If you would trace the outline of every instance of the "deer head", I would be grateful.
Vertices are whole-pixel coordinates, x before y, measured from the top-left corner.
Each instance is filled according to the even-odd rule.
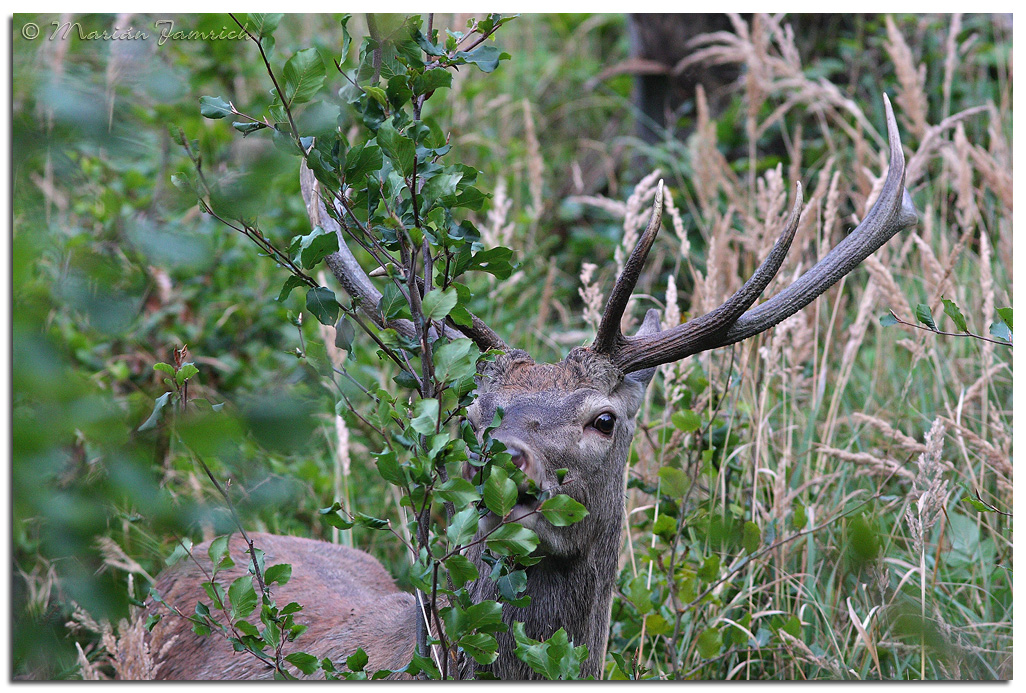
[[[619,328],[623,314],[661,223],[662,187],[657,190],[652,219],[616,281],[592,345],[572,350],[561,363],[537,365],[526,352],[511,348],[476,316],[469,327],[450,323],[441,328],[450,338],[469,337],[483,350],[497,349],[502,353],[481,372],[476,400],[467,413],[472,425],[481,430],[501,407],[504,417],[491,436],[504,444],[515,465],[544,492],[566,494],[583,503],[590,513],[581,523],[556,528],[533,510],[538,502],[525,492],[510,517],[537,532],[542,560],[528,569],[529,607],[503,607],[503,619],[524,622],[527,636],[545,639],[564,627],[575,644],[590,648],[583,675],[601,676],[624,517],[625,468],[636,416],[655,367],[752,337],[767,330],[809,304],[902,229],[917,223],[917,214],[904,186],[905,164],[893,111],[885,96],[891,164],[878,198],[857,228],[795,282],[757,307],[752,307],[782,265],[797,228],[802,205],[801,186],[797,186],[794,205],[783,230],[767,258],[743,286],[714,311],[660,332],[657,312],[650,309],[638,334],[624,336]],[[411,623],[420,616],[412,601],[397,595],[381,569],[346,567],[373,560],[350,549],[337,571],[319,566],[312,579],[304,578],[304,564],[314,560],[307,548],[290,553],[292,544],[304,541],[278,537],[272,543],[293,565],[293,578],[283,599],[303,600],[304,590],[321,599],[326,592],[344,595],[326,619],[336,618],[333,650],[325,644],[324,652],[350,651],[361,645],[376,662],[392,662],[396,651],[413,652],[413,636],[408,628],[399,635],[393,626],[399,619]],[[417,331],[409,320],[385,320],[377,310],[381,295],[347,247],[342,228],[327,212],[315,179],[304,165],[301,185],[312,224],[337,232],[340,250],[326,259],[329,267],[363,312],[380,327],[389,327],[412,337]],[[534,678],[533,672],[513,654],[512,636],[499,635],[499,657],[488,669],[502,678]],[[471,590],[477,599],[495,598],[495,583],[484,577]],[[499,518],[485,517],[479,529],[487,533]],[[480,544],[468,554],[480,563]],[[462,673],[472,673],[472,661]],[[307,651],[317,651],[308,640]]]

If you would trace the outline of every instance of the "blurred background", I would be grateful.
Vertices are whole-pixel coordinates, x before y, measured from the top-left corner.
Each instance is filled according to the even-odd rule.
[[[743,348],[668,367],[642,417],[628,499],[631,527],[609,651],[636,654],[649,675],[701,678],[1003,678],[1011,676],[1011,349],[990,343],[879,324],[888,310],[914,323],[916,304],[927,304],[941,323],[944,299],[954,300],[976,334],[1005,336],[996,309],[1012,305],[1012,25],[1010,15],[783,16],[554,14],[521,16],[497,32],[496,45],[513,56],[490,75],[467,66],[425,109],[450,135],[454,158],[481,170],[478,185],[493,197],[474,221],[487,243],[513,247],[520,267],[510,279],[477,278],[475,312],[515,346],[552,361],[591,338],[593,295],[608,290],[646,188],[638,185],[658,169],[675,204],[640,285],[635,317],[656,306],[671,320],[706,311],[740,285],[774,240],[798,179],[808,202],[802,226],[775,292],[852,228],[873,197],[886,164],[883,92],[896,104],[919,221],[811,309]],[[267,75],[252,42],[188,38],[235,28],[228,15],[18,15],[13,20],[13,376],[12,675],[63,679],[102,674],[103,635],[127,616],[178,540],[231,531],[231,520],[212,485],[157,427],[140,431],[167,388],[154,363],[194,362],[190,396],[226,405],[220,416],[199,419],[188,435],[212,457],[249,528],[349,542],[381,558],[401,582],[407,560],[387,535],[357,528],[340,536],[316,512],[336,500],[374,516],[398,518],[397,500],[368,460],[378,443],[345,408],[345,396],[361,407],[359,390],[325,375],[335,351],[333,335],[306,316],[300,292],[276,302],[285,274],[246,239],[201,212],[172,179],[192,166],[169,127],[195,141],[207,171],[280,247],[308,230],[294,158],[278,152],[267,137],[243,137],[225,122],[200,117],[199,96],[220,96],[255,114],[271,103]],[[767,540],[804,527],[818,530],[741,568],[715,535],[693,536],[668,569],[657,517],[659,469],[692,459],[673,411],[713,409],[708,449],[720,451],[699,492],[677,514],[753,520]],[[273,67],[306,46],[342,60],[338,16],[296,14],[279,23]],[[353,379],[367,386],[400,389],[362,335],[344,362]],[[944,513],[916,529],[906,514],[927,493],[929,473]],[[686,610],[689,579],[696,599],[709,584],[713,556],[728,582]],[[347,68],[352,68],[367,19],[354,16]],[[436,15],[435,27],[466,28],[468,16]]]

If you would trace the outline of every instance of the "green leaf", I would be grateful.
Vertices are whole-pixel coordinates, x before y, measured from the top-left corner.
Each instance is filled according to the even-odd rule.
[[[671,416],[671,421],[676,428],[684,432],[692,432],[698,430],[701,425],[701,416],[696,412],[689,410],[682,410],[673,413]]]
[[[898,319],[891,313],[881,316],[879,319],[881,326],[886,327],[891,326],[898,323]]]
[[[793,613],[781,627],[780,630],[782,630],[793,637],[798,638],[801,631],[801,622]]]
[[[409,87],[408,82],[408,78],[406,74],[401,74],[390,77],[385,91],[388,101],[394,109],[399,110],[409,103],[413,96],[413,92]]]
[[[167,374],[174,377],[175,372],[174,367],[169,364],[160,362],[153,364],[153,369]]]
[[[415,147],[412,140],[396,130],[390,121],[386,120],[379,128],[377,134],[377,142],[383,152],[392,162],[397,171],[403,176],[409,176],[413,170]]]
[[[201,585],[204,591],[211,600],[215,608],[219,610],[223,609],[226,601],[226,593],[223,586],[218,582],[205,581]],[[230,561],[231,559],[227,557],[225,558]]]
[[[244,23],[249,32],[259,37],[270,36],[277,27],[283,16],[281,13],[248,13],[248,21]]]
[[[437,493],[442,499],[453,503],[456,507],[461,508],[480,499],[480,495],[475,486],[467,480],[461,477],[452,477],[437,488]]]
[[[967,493],[960,499],[962,503],[966,503],[979,512],[994,512],[994,509],[989,507],[976,498]]]
[[[697,648],[701,656],[706,659],[711,659],[719,655],[722,645],[722,636],[719,630],[714,628],[707,628],[698,636],[697,643]]]
[[[208,555],[215,570],[219,570],[233,566],[234,564],[229,554],[229,549],[228,544],[231,534],[216,537],[210,544],[208,548]]]
[[[325,78],[325,67],[318,51],[314,48],[309,48],[298,52],[287,61],[284,67],[283,74],[285,81],[285,101],[289,106],[307,102],[322,88]]]
[[[550,638],[543,642],[535,641],[526,635],[523,622],[513,622],[514,640],[517,644],[515,651],[516,656],[526,663],[536,672],[551,680],[559,679],[567,680],[580,678],[581,667],[588,656],[588,650],[586,646],[573,647],[565,631],[562,627]]]
[[[358,648],[354,654],[347,658],[346,665],[349,670],[355,672],[363,671],[369,661],[369,657],[362,648]]]
[[[237,630],[238,630],[245,636],[257,639],[260,639],[260,634],[255,625],[246,621],[240,620],[234,624]]]
[[[352,40],[352,38],[348,30],[348,22],[352,19],[352,14],[344,14],[340,20],[340,22],[342,33],[342,42],[340,55],[341,55],[340,63],[345,62]]]
[[[451,87],[452,79],[452,74],[447,70],[443,68],[436,68],[432,69],[426,69],[422,74],[417,76],[414,80],[413,90],[414,94],[419,95],[428,94],[439,88],[447,88]]]
[[[423,202],[422,210],[430,210],[439,199],[451,197],[456,192],[458,183],[462,179],[464,174],[461,170],[453,170],[440,173],[431,178],[425,184],[421,191]]]
[[[932,315],[932,312],[927,304],[917,304],[915,310],[915,314],[918,321],[932,330],[937,331],[937,327]]]
[[[352,348],[355,337],[355,329],[345,315],[341,315],[335,324],[335,338],[334,343],[337,348],[350,352]]]
[[[366,86],[362,89],[385,109],[388,105],[388,99],[385,90],[374,86]]]
[[[311,675],[320,668],[320,664],[318,658],[307,653],[301,652],[295,652],[285,656],[285,660],[289,663],[293,665],[305,675]]]
[[[372,453],[375,458],[375,463],[382,478],[392,484],[403,484],[405,480],[400,468],[395,452],[387,449],[380,452]]]
[[[267,128],[269,126],[262,122],[244,122],[236,121],[232,123],[232,127],[243,134],[244,137],[261,129]]]
[[[439,57],[445,55],[445,51],[436,44],[431,41],[429,37],[424,34],[418,29],[413,34],[414,39],[424,52],[429,55]]]
[[[480,352],[470,339],[458,339],[439,346],[434,353],[435,376],[441,382],[446,383],[468,381],[472,381],[477,372],[476,365]]]
[[[800,531],[807,525],[808,519],[805,506],[799,501],[795,501],[793,508],[792,521],[792,525],[794,529]]]
[[[363,527],[376,530],[381,530],[386,529],[389,525],[388,520],[373,517],[357,511],[353,516],[355,523]]]
[[[432,680],[439,679],[441,675],[438,669],[430,657],[425,657],[417,653],[414,653],[408,666],[403,671],[413,677],[418,676],[421,672],[425,673],[427,678]]]
[[[200,97],[200,112],[203,117],[210,119],[221,119],[234,114],[230,104],[219,97],[207,96]]]
[[[507,60],[511,57],[508,54],[500,52],[496,46],[490,45],[483,45],[473,51],[468,53],[463,51],[457,52],[455,57],[462,58],[465,62],[475,64],[484,72],[489,73],[494,71],[498,66],[500,60]]]
[[[529,604],[530,596],[519,597],[518,595],[525,591],[527,586],[527,578],[525,570],[513,570],[507,572],[496,579],[496,585],[500,594],[505,601],[518,607],[522,607]]]
[[[292,573],[292,566],[289,564],[278,564],[268,567],[264,573],[265,585],[275,584],[284,585],[290,581]]]
[[[471,506],[453,516],[452,520],[447,529],[446,534],[449,541],[453,546],[466,544],[473,538],[477,531],[479,514],[476,509]]]
[[[989,333],[993,336],[1004,341],[1011,342],[1012,340],[1012,334],[1007,325],[1003,322],[994,322],[989,329]]]
[[[325,287],[314,287],[308,291],[306,299],[306,307],[322,325],[333,325],[337,319],[339,313],[340,307],[333,292]]]
[[[385,284],[381,299],[379,301],[378,306],[379,312],[385,320],[391,320],[402,317],[410,318],[409,306],[406,298],[396,285],[390,282]]]
[[[761,544],[761,529],[753,522],[749,521],[744,523],[743,532],[742,544],[745,551],[750,554],[755,552]]]
[[[564,494],[560,494],[551,497],[544,501],[540,507],[540,511],[549,523],[555,526],[567,526],[579,522],[585,518],[589,513],[585,506],[569,496]]]
[[[232,621],[247,618],[257,606],[258,600],[256,593],[253,587],[253,575],[245,575],[236,579],[229,588],[228,595],[231,604],[230,611]]]
[[[163,409],[167,406],[173,393],[168,392],[156,398],[153,410],[150,415],[144,423],[137,428],[139,432],[152,429],[156,427],[160,420]]]
[[[478,579],[479,573],[477,566],[467,558],[461,554],[456,554],[445,560],[445,566],[448,571],[454,589],[460,590],[465,584]]]
[[[336,501],[333,505],[327,508],[319,509],[319,512],[329,524],[337,528],[345,530],[352,528],[355,523],[349,521],[339,515],[338,512],[341,508],[341,504]]]
[[[661,537],[669,542],[676,533],[677,527],[677,522],[675,518],[664,513],[659,515],[653,526],[652,532],[656,535]]]
[[[642,574],[634,577],[628,583],[626,591],[626,595],[637,610],[639,614],[643,615],[652,611],[653,607],[651,599],[651,591],[647,584],[648,580],[646,575]]]
[[[467,269],[484,271],[493,275],[500,279],[508,279],[512,273],[513,267],[510,261],[513,256],[513,251],[505,247],[500,246],[481,251],[473,255]]]
[[[302,266],[306,269],[312,269],[325,257],[339,250],[339,244],[337,234],[316,226],[310,233],[300,239],[300,259]]]
[[[669,635],[673,632],[674,628],[660,613],[654,613],[649,615],[646,621],[646,629],[650,636]]]
[[[421,399],[416,401],[414,408],[414,416],[411,422],[411,427],[418,433],[426,435],[435,433],[438,422],[439,404],[437,399]]]
[[[1003,307],[996,310],[999,316],[1006,326],[1007,325],[1010,331],[1014,331],[1013,322],[1013,311],[1012,307]]]
[[[484,665],[491,664],[497,657],[497,642],[493,635],[485,633],[471,633],[464,636],[458,641],[458,645],[479,664]]]
[[[942,299],[944,307],[945,313],[951,318],[959,332],[967,332],[967,321],[957,305],[952,301],[948,299]]]
[[[517,485],[508,478],[506,471],[499,467],[493,467],[492,471],[483,488],[483,497],[486,507],[493,513],[501,518],[505,518],[516,504],[518,493]]]
[[[184,363],[175,374],[176,381],[179,386],[189,379],[195,376],[199,371],[197,367],[192,363]]]
[[[380,147],[367,143],[352,147],[346,154],[344,172],[345,181],[349,184],[359,187],[367,174],[380,170],[384,161]]]
[[[286,300],[294,288],[305,285],[306,283],[302,278],[296,275],[290,275],[286,280],[276,300],[280,302]]]
[[[457,294],[455,290],[450,288],[444,291],[438,290],[429,291],[422,299],[422,310],[425,318],[429,320],[441,320],[445,318],[457,303]]]
[[[658,474],[662,483],[661,492],[665,495],[675,499],[681,499],[687,492],[691,484],[688,475],[681,469],[667,466],[659,469]]]
[[[528,555],[538,547],[538,538],[534,532],[517,523],[508,523],[499,526],[486,540],[487,546],[495,553],[501,555],[519,555],[524,556]]]
[[[718,554],[713,554],[705,559],[701,567],[697,572],[697,577],[706,582],[713,582],[718,578],[721,563]]]

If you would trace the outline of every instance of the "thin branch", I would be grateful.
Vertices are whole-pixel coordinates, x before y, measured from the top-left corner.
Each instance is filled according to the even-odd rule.
[[[273,83],[275,90],[281,101],[289,123],[293,141],[302,150],[297,127],[290,109],[289,105],[286,100],[284,92],[281,88],[275,76],[259,38],[252,35],[246,26],[239,22],[233,13],[228,13],[232,19],[246,34],[257,46],[266,69]]]
[[[922,325],[905,321],[900,318],[890,309],[888,312],[898,324],[918,329],[938,335],[967,338],[973,338],[1010,348],[1014,347],[1012,343],[1002,340],[998,340],[990,338],[974,333],[969,330],[959,333],[948,332]]]

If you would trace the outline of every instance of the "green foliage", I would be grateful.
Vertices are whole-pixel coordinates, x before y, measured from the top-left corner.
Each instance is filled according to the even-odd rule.
[[[546,641],[536,641],[525,635],[523,624],[515,623],[513,629],[517,657],[529,665],[532,670],[551,680],[573,680],[581,678],[581,668],[588,655],[586,646],[574,646],[564,629],[560,628]]]

